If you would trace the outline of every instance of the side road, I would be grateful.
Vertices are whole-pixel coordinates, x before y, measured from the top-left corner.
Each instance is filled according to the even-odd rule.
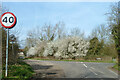
[[[28,59],[30,60],[23,60],[32,67],[35,73],[32,78],[54,78],[52,77],[56,78],[60,78],[63,77],[64,79],[65,75],[63,69],[62,69],[58,66],[49,62],[41,62],[38,60],[32,60]]]

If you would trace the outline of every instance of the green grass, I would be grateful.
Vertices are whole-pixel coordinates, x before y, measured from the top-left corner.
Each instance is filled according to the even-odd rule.
[[[94,61],[90,60],[68,60],[62,59],[64,60],[52,59],[46,59],[34,58],[28,58],[30,59],[39,60],[43,60],[56,61],[68,61],[81,62],[95,62],[108,63],[117,63],[114,61],[101,61],[103,60],[99,61],[95,60]]]
[[[3,67],[3,78],[12,79],[10,78],[14,79],[17,79],[22,80],[32,77],[32,76],[34,72],[30,66],[24,62],[23,61],[19,61],[16,65],[9,65],[8,68],[8,77],[5,77],[4,75],[5,71],[5,67]]]
[[[118,64],[117,64],[113,66],[113,68],[120,71],[120,65],[118,68]]]

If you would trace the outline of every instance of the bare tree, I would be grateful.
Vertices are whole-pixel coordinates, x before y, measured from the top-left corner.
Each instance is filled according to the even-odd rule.
[[[48,24],[50,25],[45,24],[45,25],[41,27],[37,27],[37,28],[28,32],[28,36],[26,40],[27,47],[28,45],[29,47],[29,48],[36,45],[37,44],[39,44],[36,42],[45,41],[51,41],[62,38],[63,37],[65,37],[65,30],[64,32],[65,24],[63,22],[59,22],[55,25],[52,25]]]
[[[72,27],[70,35],[73,36],[81,36],[79,37],[84,38],[84,32],[83,32],[77,27],[73,28]]]
[[[112,29],[112,26],[116,24],[118,24],[118,3],[114,3],[116,4],[112,4],[110,7],[110,11],[104,15],[107,15],[108,17],[108,23],[110,28]]]
[[[30,31],[28,33],[28,37],[26,39],[26,45],[29,47],[27,48],[34,47],[36,43],[36,39],[35,36],[37,35],[33,34],[35,33]]]
[[[57,30],[57,35],[58,39],[62,38],[66,36],[65,29],[65,24],[62,22],[60,22],[56,24]]]
[[[111,32],[110,32],[108,27],[107,27],[103,24],[101,24],[101,25],[92,30],[91,35],[88,37],[91,39],[95,37],[96,37],[100,40],[98,41],[105,41],[105,43],[109,43],[114,41],[113,40],[111,36]]]

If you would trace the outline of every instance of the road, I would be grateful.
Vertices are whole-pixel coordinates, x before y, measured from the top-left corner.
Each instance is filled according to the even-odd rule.
[[[57,70],[61,72],[60,73],[64,74],[64,77],[67,78],[118,78],[118,74],[109,69],[108,67],[111,67],[115,64],[113,63],[103,63],[87,62],[73,62],[69,61],[71,62],[65,61],[51,61],[35,60],[27,60],[27,62],[31,62],[29,64],[33,63],[35,64],[39,64],[43,63],[49,65],[55,65],[60,68],[57,68],[61,70]],[[59,73],[60,72],[56,73],[59,74]],[[62,77],[61,75],[60,77]],[[63,71],[65,72],[62,72]]]

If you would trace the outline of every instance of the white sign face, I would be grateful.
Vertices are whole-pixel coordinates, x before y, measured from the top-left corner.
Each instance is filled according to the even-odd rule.
[[[16,23],[16,18],[14,14],[9,12],[5,12],[7,13],[4,13],[1,17],[0,21],[2,26],[6,28],[10,28],[14,27],[14,26]]]

